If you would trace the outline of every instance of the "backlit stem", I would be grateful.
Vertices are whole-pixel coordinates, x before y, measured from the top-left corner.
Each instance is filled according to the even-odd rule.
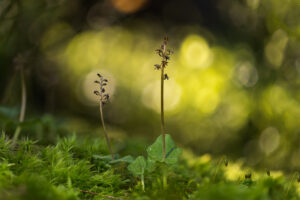
[[[100,106],[99,105],[100,109],[100,114],[101,122],[103,127],[104,133],[108,147],[109,150],[112,158],[113,161],[114,159],[114,157],[113,152],[111,146],[110,140],[107,133],[104,121],[103,114],[103,108],[102,97],[103,99],[102,94],[102,92],[100,92],[100,104],[99,102]]]
[[[164,39],[163,49],[163,53],[161,69],[161,130],[163,141],[163,159],[167,158],[166,157],[165,142],[165,132],[164,115],[164,81],[165,77],[164,74],[164,70],[166,63],[166,57],[165,59],[166,51],[166,45],[167,41],[165,40]]]
[[[144,171],[141,175],[141,178],[142,190],[145,191],[145,187],[144,178]]]
[[[166,155],[165,146],[165,139],[164,118],[164,67],[162,67],[161,70],[161,130],[163,141],[163,157],[165,160]]]
[[[23,65],[22,67],[21,65],[20,69],[21,85],[21,93],[22,97],[21,98],[21,106],[19,119],[19,123],[22,123],[24,120],[26,109],[26,97],[27,99],[26,87],[24,73]],[[13,141],[13,143],[14,145],[17,140],[21,131],[21,128],[19,124],[14,134]]]

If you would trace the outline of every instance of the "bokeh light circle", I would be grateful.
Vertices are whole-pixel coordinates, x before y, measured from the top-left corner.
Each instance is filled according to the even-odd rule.
[[[92,67],[97,65],[101,59],[101,57],[104,51],[103,41],[101,41],[101,34],[97,32],[92,31],[88,31],[77,35],[73,38],[67,46],[66,49],[65,53],[66,61],[69,66],[74,72],[81,73],[87,69],[89,69]]]
[[[160,89],[161,85],[160,81],[156,81],[154,82],[149,84],[144,88],[142,98],[143,103],[149,108],[150,108],[156,111],[156,112],[160,112],[160,108],[161,104],[160,99],[161,101],[160,93]],[[164,96],[165,111],[171,111],[175,109],[179,103],[181,98],[182,91],[180,86],[174,81],[173,80],[169,80],[165,82],[165,86],[164,91],[165,91]]]
[[[257,83],[258,79],[258,73],[255,67],[249,62],[241,62],[243,63],[239,63],[236,68],[236,77],[241,85],[245,86],[246,87],[252,87]]]
[[[193,68],[204,68],[209,67],[213,60],[213,54],[205,39],[200,36],[196,35],[189,35],[183,42],[181,46],[181,60],[182,64]]]
[[[260,136],[259,143],[261,150],[268,155],[269,154],[276,150],[278,148],[280,141],[280,137],[279,133],[277,129],[273,127],[269,127],[265,129]]]

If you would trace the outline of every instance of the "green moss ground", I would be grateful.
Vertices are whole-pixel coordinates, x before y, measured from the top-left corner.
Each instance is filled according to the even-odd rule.
[[[107,149],[102,138],[86,138],[71,136],[58,139],[56,145],[47,145],[27,139],[22,139],[14,146],[7,136],[3,133],[0,140],[0,200],[35,199],[51,200],[78,199],[175,199],[195,199],[208,200],[212,199],[219,200],[259,200],[300,199],[297,191],[298,185],[296,176],[292,177],[273,171],[269,177],[265,172],[260,173],[248,168],[244,169],[239,162],[229,162],[227,167],[217,159],[213,159],[208,155],[196,156],[187,150],[183,150],[179,164],[168,168],[168,187],[163,189],[161,169],[165,166],[158,167],[153,173],[145,175],[145,192],[142,191],[140,180],[132,175],[127,169],[127,163],[123,162],[112,164],[100,159],[96,159],[94,155],[108,155]],[[135,149],[141,150],[139,142],[127,142],[124,152],[136,155]],[[251,172],[251,178],[245,178],[245,174]]]

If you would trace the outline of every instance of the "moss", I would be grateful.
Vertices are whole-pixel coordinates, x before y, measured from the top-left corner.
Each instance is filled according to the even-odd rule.
[[[29,139],[19,140],[14,148],[11,143],[3,134],[0,140],[0,194],[1,200],[28,199],[56,199],[60,200],[71,199],[134,199],[139,200],[158,199],[170,199],[174,200],[179,199],[222,199],[226,200],[243,199],[247,200],[258,199],[300,199],[297,193],[296,188],[297,181],[282,177],[273,177],[266,174],[255,173],[255,177],[247,178],[242,177],[234,181],[226,179],[225,172],[228,169],[224,166],[218,167],[218,161],[213,159],[204,162],[196,156],[187,158],[183,157],[177,165],[168,168],[168,188],[163,188],[160,169],[145,175],[145,180],[146,190],[142,191],[139,178],[131,175],[127,169],[128,164],[123,162],[119,163],[110,164],[106,162],[93,159],[93,155],[109,155],[103,139],[96,139],[78,138],[74,135],[67,138],[58,139],[56,145],[43,146],[36,142]],[[185,159],[194,159],[193,162]]]

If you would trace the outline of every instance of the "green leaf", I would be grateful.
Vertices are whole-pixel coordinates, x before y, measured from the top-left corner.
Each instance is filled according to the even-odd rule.
[[[128,155],[129,156],[125,156],[121,158],[113,160],[108,163],[113,164],[121,162],[132,163],[134,159],[133,158],[132,156]]]
[[[163,148],[162,135],[160,135],[152,145],[147,148],[147,151],[149,159],[155,161],[161,162],[165,162],[166,164],[171,165],[176,164],[181,153],[181,149],[177,147],[169,134],[166,134],[165,137],[166,153],[166,157],[164,161],[163,154]]]
[[[147,164],[146,165],[146,161],[144,157],[142,156],[138,156],[128,167],[128,169],[133,175],[138,176],[143,175]]]
[[[149,159],[147,161],[147,167],[146,168],[147,172],[151,173],[152,172],[155,170],[156,166],[156,161]]]

